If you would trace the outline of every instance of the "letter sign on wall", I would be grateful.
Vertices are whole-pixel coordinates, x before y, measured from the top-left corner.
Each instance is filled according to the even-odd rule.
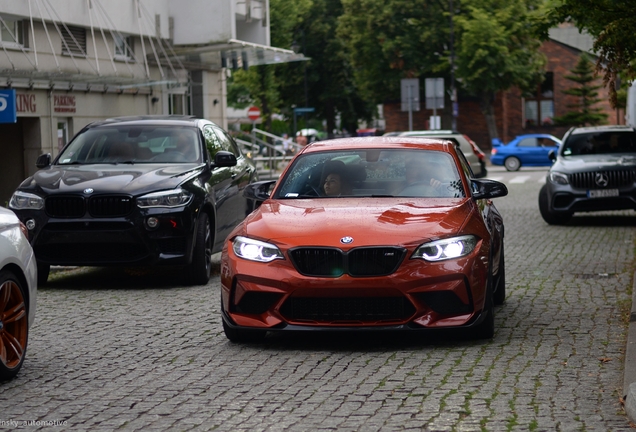
[[[0,123],[17,123],[16,100],[16,92],[13,88],[9,90],[0,90]]]

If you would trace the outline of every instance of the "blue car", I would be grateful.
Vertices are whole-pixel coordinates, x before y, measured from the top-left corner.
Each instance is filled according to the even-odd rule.
[[[493,145],[490,162],[494,165],[503,165],[509,171],[518,171],[521,166],[551,166],[553,162],[549,159],[548,155],[551,150],[557,151],[561,143],[561,140],[549,134],[527,134],[518,136],[507,144],[503,145],[493,141]]]

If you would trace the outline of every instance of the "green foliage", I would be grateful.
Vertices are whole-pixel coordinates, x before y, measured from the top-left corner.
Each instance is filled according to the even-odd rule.
[[[623,73],[624,77],[630,80],[636,79],[636,66],[634,62],[636,58],[636,15],[634,11],[635,2],[626,0],[552,0],[553,6],[549,13],[549,20],[543,27],[543,36],[547,37],[549,27],[565,22],[572,22],[580,29],[586,29],[595,39],[594,50],[599,56],[596,66],[597,70],[603,75],[603,81],[608,87],[612,104],[616,104],[615,80],[619,73]]]
[[[574,109],[562,116],[554,117],[553,120],[555,125],[575,126],[594,125],[603,124],[607,122],[607,115],[599,108],[593,106],[602,100],[598,96],[598,90],[603,86],[595,84],[596,78],[594,74],[594,67],[589,57],[586,53],[582,53],[578,61],[571,74],[564,77],[577,85],[562,92],[577,97],[579,102],[575,104],[568,104],[567,107]]]

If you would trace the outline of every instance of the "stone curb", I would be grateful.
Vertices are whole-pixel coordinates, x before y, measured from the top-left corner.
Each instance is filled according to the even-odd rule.
[[[625,410],[628,417],[632,422],[636,422],[636,272],[634,275],[634,281],[632,289],[632,301],[625,356],[623,389],[625,405]]]

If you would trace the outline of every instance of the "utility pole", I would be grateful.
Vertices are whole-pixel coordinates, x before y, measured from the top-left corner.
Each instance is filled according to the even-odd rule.
[[[449,0],[450,18],[450,92],[452,117],[452,130],[455,131],[457,127],[458,104],[455,85],[455,65],[454,38],[454,17],[453,19],[454,11],[453,0]]]

